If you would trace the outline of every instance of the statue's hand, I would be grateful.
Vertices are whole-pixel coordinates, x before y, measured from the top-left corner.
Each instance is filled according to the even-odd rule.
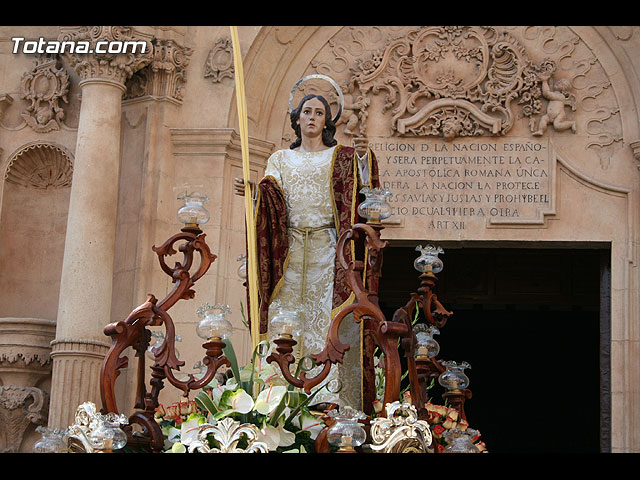
[[[236,177],[233,179],[233,183],[234,193],[239,196],[244,196],[245,192],[245,183],[243,178]],[[255,182],[249,181],[249,182],[250,185],[253,189],[254,183]]]
[[[353,142],[354,147],[356,152],[359,156],[363,156],[367,152],[368,146],[368,139],[365,137],[354,137]]]

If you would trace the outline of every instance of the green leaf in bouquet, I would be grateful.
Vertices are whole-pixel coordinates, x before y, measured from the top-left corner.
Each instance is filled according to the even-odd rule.
[[[239,384],[240,380],[240,372],[236,355],[231,340],[227,339],[225,342],[225,346],[223,350],[224,355],[230,363],[230,367],[235,378],[236,378]]]
[[[212,400],[206,392],[200,392],[194,399],[194,400],[198,406],[202,411],[207,412],[213,416],[219,410]]]

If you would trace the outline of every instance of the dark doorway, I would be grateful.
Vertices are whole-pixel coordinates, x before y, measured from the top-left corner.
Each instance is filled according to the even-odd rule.
[[[472,367],[467,371],[473,396],[467,403],[465,409],[471,427],[480,431],[489,451],[497,453],[592,453],[608,451],[608,385],[607,353],[610,340],[606,282],[609,254],[607,249],[545,248],[457,248],[449,245],[442,256],[444,269],[438,276],[436,291],[441,302],[455,313],[436,338],[441,347],[439,360],[467,361]],[[413,269],[413,261],[418,255],[413,246],[390,246],[385,251],[380,296],[381,306],[388,318],[408,300],[408,294],[418,288],[418,272]],[[437,403],[441,403],[437,386],[433,391]]]

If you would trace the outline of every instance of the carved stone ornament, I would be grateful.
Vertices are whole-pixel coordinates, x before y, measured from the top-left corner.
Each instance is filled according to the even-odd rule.
[[[231,38],[225,37],[217,40],[208,55],[205,65],[204,78],[210,78],[215,83],[222,81],[225,77],[234,78],[234,74],[233,51]]]
[[[88,42],[90,53],[81,53],[66,51],[61,55],[75,70],[82,80],[94,78],[109,80],[122,85],[137,71],[151,62],[153,53],[153,49],[149,38],[138,34],[133,28],[120,26],[82,26],[78,27],[60,27],[61,33],[57,39],[61,42],[72,42],[76,44],[80,42]],[[122,42],[123,48],[119,53],[98,53],[96,49],[98,42],[107,42],[104,44],[115,44],[115,42]],[[124,48],[125,43],[130,46]]]
[[[189,445],[189,452],[196,451],[200,453],[269,453],[268,446],[263,442],[258,441],[259,435],[259,429],[255,425],[246,423],[242,424],[239,422],[227,417],[219,421],[215,425],[207,424],[202,424],[199,428],[197,439]],[[248,441],[247,446],[244,448],[238,448],[239,441],[244,437]],[[208,437],[211,433],[215,446],[210,448]]]
[[[61,146],[51,143],[34,142],[25,146],[10,157],[5,175],[5,179],[9,182],[27,187],[42,189],[70,187],[72,181],[73,161],[69,152]]]
[[[39,425],[46,423],[48,414],[49,397],[46,392],[34,387],[11,385],[0,385],[0,453],[18,452],[22,443],[25,432],[31,423]]]
[[[68,103],[67,96],[69,89],[69,77],[65,70],[59,66],[57,55],[40,55],[33,69],[23,75],[21,83],[21,97],[29,103],[26,109],[21,115],[29,126],[38,133],[43,133],[59,129],[65,115],[60,102]]]
[[[427,448],[432,444],[432,435],[429,425],[426,421],[418,419],[415,406],[397,401],[386,405],[386,417],[379,417],[372,421],[370,430],[372,441],[371,448],[374,452],[383,453],[427,453]]]
[[[419,28],[385,42],[385,46],[367,56],[356,60],[349,79],[341,79],[346,93],[353,98],[350,117],[345,118],[347,134],[365,134],[371,99],[369,94],[385,93],[383,112],[390,112],[388,129],[396,136],[440,136],[447,140],[466,136],[505,135],[512,127],[519,114],[529,118],[532,131],[542,132],[547,124],[562,128],[575,128],[575,124],[566,127],[563,117],[554,123],[555,118],[564,116],[563,107],[571,100],[566,84],[556,85],[546,84],[556,69],[554,61],[546,60],[537,66],[529,59],[523,46],[509,32],[502,32],[492,27],[431,26]],[[533,119],[542,112],[544,97],[553,99],[553,105],[544,115],[544,124],[536,125]],[[354,131],[359,122],[359,132]]]
[[[630,143],[630,147],[632,150],[635,159],[640,163],[640,141],[635,141]],[[640,170],[640,164],[636,167]]]
[[[171,39],[155,39],[153,43],[153,58],[150,64],[134,73],[132,77],[127,83],[127,92],[125,98],[129,99],[146,96],[161,97],[167,97],[181,102],[184,96],[184,85],[186,81],[186,68],[193,50],[189,48],[181,46]]]

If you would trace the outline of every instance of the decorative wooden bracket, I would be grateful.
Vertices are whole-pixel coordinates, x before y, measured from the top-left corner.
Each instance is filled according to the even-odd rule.
[[[105,335],[112,337],[112,345],[103,362],[101,373],[102,412],[118,413],[115,391],[115,382],[122,368],[128,366],[128,357],[122,355],[127,347],[132,347],[138,360],[136,401],[134,408],[139,409],[130,418],[130,424],[126,429],[132,443],[137,443],[137,439],[131,435],[131,425],[136,424],[141,427],[152,451],[161,451],[163,447],[163,435],[154,419],[154,411],[159,406],[158,397],[165,379],[188,395],[190,391],[199,389],[210,382],[219,368],[230,363],[222,354],[225,343],[218,340],[210,340],[202,345],[206,352],[203,362],[208,369],[200,380],[189,374],[187,381],[179,381],[173,373],[185,364],[177,358],[175,347],[175,327],[168,310],[181,299],[188,300],[195,297],[194,285],[208,270],[216,258],[205,241],[205,235],[198,227],[186,227],[158,247],[151,247],[158,257],[162,270],[173,279],[174,288],[160,303],[154,295],[149,294],[145,302],[133,310],[125,320],[109,324],[104,329]],[[164,343],[153,349],[155,361],[151,368],[151,392],[147,391],[145,383],[145,354],[150,342],[151,334],[147,327],[165,327]],[[166,259],[180,252],[184,255],[181,262],[176,262],[174,267],[169,266]],[[196,251],[200,257],[200,263],[192,275],[191,271],[194,266],[194,258]]]

